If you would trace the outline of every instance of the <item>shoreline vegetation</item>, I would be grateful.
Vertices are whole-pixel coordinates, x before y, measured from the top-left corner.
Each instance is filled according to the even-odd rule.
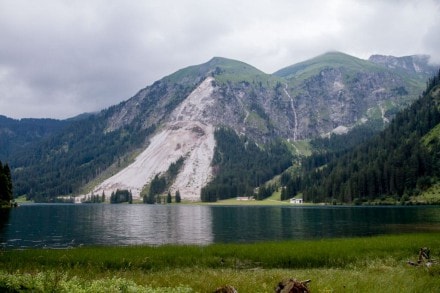
[[[290,203],[290,200],[281,200],[281,192],[279,191],[274,192],[270,197],[260,200],[244,197],[239,197],[220,200],[213,202],[194,201],[182,200],[177,204],[189,204],[212,205],[244,205],[249,206],[272,205],[305,206],[318,206],[327,205],[350,206],[377,206],[400,205],[404,206],[419,205],[440,205],[440,183],[434,185],[419,195],[415,196],[410,196],[399,198],[395,198],[390,196],[377,198],[373,200],[360,200],[350,203],[343,203],[336,200],[316,203],[306,202],[299,204],[294,204]],[[171,199],[167,199],[167,194],[165,193],[160,196],[160,204],[176,204],[176,197],[173,196]],[[18,204],[25,204],[33,201],[27,201],[25,196],[21,196],[13,201]],[[74,196],[69,196],[65,200],[61,200],[56,203],[75,203]],[[109,203],[108,199],[104,201],[86,201],[81,203],[87,204],[90,203]],[[145,203],[142,199],[134,199],[129,203],[137,204],[141,204]],[[300,195],[295,198],[301,198],[301,195]]]
[[[208,292],[214,292],[216,288],[226,285],[232,285],[239,292],[273,292],[278,283],[287,278],[294,278],[300,281],[310,279],[309,289],[313,292],[380,292],[386,288],[387,292],[433,292],[440,287],[440,232],[407,234],[354,238],[343,238],[299,241],[261,242],[246,244],[215,244],[204,246],[182,245],[110,247],[79,247],[61,250],[43,249],[13,250],[0,250],[0,291],[13,292]],[[416,261],[420,247],[430,247],[433,266],[410,266],[407,261]]]
[[[335,200],[330,199],[330,201],[313,203],[311,202],[304,202],[301,204],[294,204],[290,203],[290,199],[284,200],[281,199],[281,190],[274,191],[270,197],[259,200],[254,197],[237,197],[219,200],[214,202],[193,201],[182,199],[177,202],[174,195],[169,198],[170,194],[166,192],[162,193],[154,204],[186,204],[222,206],[226,205],[255,206],[280,205],[291,206],[376,206],[400,206],[423,205],[440,205],[440,183],[436,183],[418,195],[410,195],[402,197],[383,196],[372,199],[360,199],[350,203],[345,203]],[[83,200],[85,201],[75,200],[78,196],[61,196],[53,203],[82,203],[86,204],[95,203],[102,203],[106,204],[110,203],[110,197],[104,196],[104,200]],[[21,196],[14,199],[14,206],[34,202],[26,200],[26,196]],[[116,202],[116,204],[124,204],[128,203],[139,204],[146,204],[142,198],[138,199],[133,199],[129,202]],[[302,194],[298,194],[295,198],[302,198]],[[88,195],[89,199],[94,195]],[[81,194],[80,198],[85,196]],[[96,196],[98,199],[102,196]],[[12,207],[12,205],[8,205],[7,207]]]

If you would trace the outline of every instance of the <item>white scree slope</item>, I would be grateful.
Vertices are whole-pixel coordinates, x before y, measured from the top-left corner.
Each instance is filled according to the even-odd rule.
[[[215,102],[212,96],[214,88],[212,84],[213,78],[208,77],[174,110],[167,124],[157,134],[152,137],[149,145],[130,165],[105,181],[95,188],[94,193],[99,194],[103,192],[108,196],[117,189],[126,189],[131,190],[134,198],[139,198],[143,186],[151,181],[156,174],[166,171],[171,163],[175,162],[182,156],[186,157],[184,165],[171,188],[172,193],[179,189],[182,199],[199,200],[201,188],[208,183],[212,175],[211,163],[213,156],[215,144],[214,135],[214,126],[206,121],[204,113],[207,108]]]

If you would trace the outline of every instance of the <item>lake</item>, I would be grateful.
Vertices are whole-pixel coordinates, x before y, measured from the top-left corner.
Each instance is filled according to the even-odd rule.
[[[151,245],[174,244],[192,244],[205,245],[213,243],[250,243],[260,241],[315,239],[338,237],[363,236],[412,232],[440,231],[440,207],[430,206],[422,206],[402,207],[398,206],[384,207],[294,206],[214,206],[192,205],[154,205],[64,204],[25,204],[15,209],[0,211],[0,248],[23,248],[36,247],[59,248],[74,247],[82,245]]]

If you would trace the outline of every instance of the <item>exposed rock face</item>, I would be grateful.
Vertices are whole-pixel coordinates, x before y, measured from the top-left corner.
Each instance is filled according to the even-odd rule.
[[[295,97],[294,102],[297,109],[299,125],[298,130],[298,138],[303,139],[322,135],[341,127],[347,128],[373,118],[374,113],[368,113],[369,108],[378,111],[379,107],[384,104],[390,105],[396,105],[402,97],[396,90],[401,89],[407,93],[405,82],[401,77],[385,72],[359,72],[347,78],[347,72],[342,68],[328,68],[321,71],[319,75],[314,76],[304,81],[299,90],[292,88],[293,91],[297,90],[298,94]]]
[[[429,55],[416,55],[401,57],[390,56],[378,55],[372,55],[369,59],[369,61],[386,66],[387,68],[394,69],[402,69],[407,72],[427,74],[425,75],[430,76],[433,74],[433,66],[429,65]]]
[[[138,198],[144,185],[152,180],[156,174],[166,171],[170,165],[175,162],[181,157],[186,157],[183,167],[171,189],[173,191],[179,190],[183,199],[197,200],[200,196],[200,190],[210,179],[212,175],[211,164],[215,146],[213,125],[209,123],[205,112],[214,102],[211,94],[214,89],[212,85],[213,77],[208,77],[172,113],[169,120],[157,134],[152,137],[150,143],[142,153],[136,158],[135,162],[115,175],[106,180],[96,188],[94,192],[99,194],[103,192],[109,194],[117,189],[124,189],[131,190],[134,198]]]

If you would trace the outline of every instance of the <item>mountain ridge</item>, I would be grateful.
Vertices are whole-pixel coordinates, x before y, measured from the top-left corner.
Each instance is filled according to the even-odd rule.
[[[386,55],[375,54],[369,57],[368,61],[374,62],[374,63],[386,66],[387,68],[404,70],[419,73],[423,73],[426,78],[430,78],[433,73],[431,67],[429,63],[430,59],[429,55],[415,55],[398,57]]]
[[[341,52],[335,51],[331,51],[301,62],[288,66],[278,70],[273,73],[274,75],[284,77],[288,79],[291,76],[300,75],[304,69],[312,67],[318,66],[318,68],[327,67],[341,66],[341,64],[347,65],[354,70],[365,70],[366,67],[374,67],[374,64],[372,64],[367,60],[361,59]]]
[[[300,70],[285,69],[283,76],[268,74],[244,62],[220,57],[215,57],[203,64],[186,67],[171,74],[138,91],[133,97],[72,124],[65,132],[34,148],[31,153],[13,158],[14,175],[19,183],[17,193],[27,195],[29,199],[39,195],[42,200],[60,195],[84,192],[110,192],[111,182],[103,183],[136,162],[132,155],[148,151],[157,136],[185,130],[187,136],[196,135],[209,137],[209,150],[203,160],[203,167],[208,178],[181,197],[194,199],[201,187],[215,174],[208,170],[213,150],[211,134],[216,127],[229,127],[240,135],[248,137],[262,147],[277,138],[294,141],[325,135],[333,131],[348,130],[356,125],[368,123],[379,123],[379,127],[392,118],[395,112],[416,98],[424,84],[416,72],[405,74],[385,66],[340,53],[323,54],[310,62],[304,61]],[[196,145],[187,142],[190,151],[184,152],[183,144],[178,148],[179,142],[175,141],[168,153],[173,154],[163,165],[151,168],[152,173],[139,179],[131,186],[125,186],[118,180],[119,187],[138,191],[157,174],[162,172],[181,155],[189,158],[200,150]],[[186,159],[182,170],[196,170],[200,161]],[[84,186],[107,173],[105,180],[95,183],[93,189],[83,190]],[[181,185],[172,188],[179,189],[192,179],[180,180]],[[32,154],[41,154],[37,161]],[[25,178],[36,178],[30,182],[26,182]],[[167,136],[170,141],[174,141],[176,137]],[[64,158],[74,156],[69,162]],[[347,66],[344,60],[351,60]],[[190,102],[197,96],[197,102]],[[187,175],[197,173],[188,171]]]

